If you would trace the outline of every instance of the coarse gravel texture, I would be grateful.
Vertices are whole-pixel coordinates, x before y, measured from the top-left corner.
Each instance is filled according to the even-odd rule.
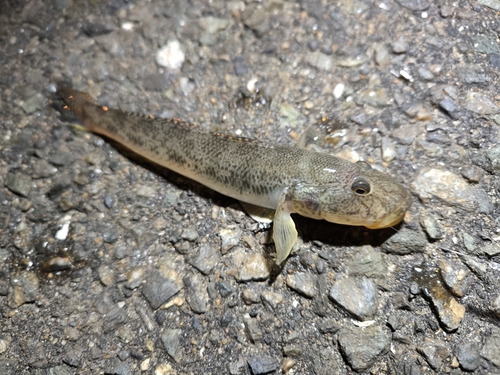
[[[500,257],[499,232],[500,148],[498,144],[500,120],[500,0],[357,0],[263,1],[141,0],[3,0],[0,9],[0,374],[315,374],[500,374]],[[91,94],[106,106],[163,117],[176,117],[197,124],[198,128],[293,146],[308,126],[318,131],[320,142],[311,146],[351,160],[365,160],[398,179],[410,189],[415,201],[401,226],[376,231],[295,217],[300,241],[282,268],[275,265],[269,227],[256,224],[235,201],[145,161],[98,136],[82,130],[53,94],[60,80]]]

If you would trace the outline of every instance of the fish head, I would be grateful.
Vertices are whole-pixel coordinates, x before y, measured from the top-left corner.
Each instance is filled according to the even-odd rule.
[[[322,219],[333,223],[357,226],[364,226],[371,229],[379,229],[394,226],[401,221],[413,202],[408,190],[389,175],[373,169],[367,163],[355,163],[349,172],[336,177],[330,181],[324,178],[325,182],[320,184],[297,183],[293,188],[292,197],[294,211],[304,216],[316,219]]]

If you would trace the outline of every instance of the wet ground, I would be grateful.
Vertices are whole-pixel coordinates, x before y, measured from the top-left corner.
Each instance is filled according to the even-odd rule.
[[[325,374],[500,374],[500,259],[498,205],[500,162],[499,134],[500,6],[499,0],[457,1],[404,0],[370,1],[124,1],[33,0],[0,2],[0,157],[0,374]],[[409,187],[415,202],[399,227],[374,231],[295,217],[300,239],[296,250],[281,268],[274,266],[270,228],[259,226],[232,200],[172,172],[150,164],[98,136],[83,131],[55,98],[56,82],[64,81],[92,95],[106,106],[163,117],[179,117],[204,129],[292,146],[310,124],[322,135],[320,145],[328,152],[354,161],[364,159]]]

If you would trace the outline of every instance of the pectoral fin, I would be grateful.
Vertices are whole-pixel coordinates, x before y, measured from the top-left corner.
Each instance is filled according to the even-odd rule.
[[[244,209],[248,214],[250,216],[256,221],[262,223],[270,223],[273,221],[275,214],[275,210],[270,209],[239,201]]]
[[[276,263],[281,264],[288,256],[297,240],[298,236],[293,219],[291,217],[292,210],[291,209],[291,200],[288,192],[289,188],[287,186],[281,193],[279,197],[277,207],[274,218],[273,237],[276,249]]]

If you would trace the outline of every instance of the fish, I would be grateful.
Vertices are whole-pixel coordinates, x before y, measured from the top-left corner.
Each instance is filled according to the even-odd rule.
[[[281,264],[287,259],[299,236],[291,214],[298,214],[312,219],[323,220],[333,223],[377,229],[392,227],[401,222],[412,201],[409,191],[392,177],[373,168],[366,162],[354,163],[328,154],[307,149],[274,144],[252,139],[198,130],[194,125],[175,118],[161,118],[114,109],[98,104],[97,100],[87,93],[67,87],[59,87],[58,92],[68,110],[73,111],[87,130],[115,141],[150,161],[184,176],[220,193],[240,201],[250,216],[259,221],[273,222],[273,236],[276,252],[276,263]]]

